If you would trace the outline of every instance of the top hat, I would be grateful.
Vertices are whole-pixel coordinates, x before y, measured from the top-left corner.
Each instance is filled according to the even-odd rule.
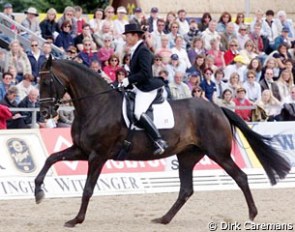
[[[122,34],[132,33],[136,33],[143,34],[144,32],[140,27],[138,24],[126,24],[125,27],[125,32]]]

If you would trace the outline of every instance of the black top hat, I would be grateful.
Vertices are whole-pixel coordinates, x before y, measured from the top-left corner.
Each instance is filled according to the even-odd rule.
[[[126,24],[125,27],[125,32],[122,34],[132,33],[136,33],[143,34],[144,32],[140,27],[140,25],[136,24]]]

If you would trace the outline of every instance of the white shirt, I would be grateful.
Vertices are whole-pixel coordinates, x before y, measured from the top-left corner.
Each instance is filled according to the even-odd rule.
[[[131,58],[131,60],[134,52],[137,48],[143,41],[141,38],[134,46],[132,46],[130,50]]]

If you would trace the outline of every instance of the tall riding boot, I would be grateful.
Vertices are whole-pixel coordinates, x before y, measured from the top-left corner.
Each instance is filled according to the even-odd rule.
[[[156,147],[156,150],[154,151],[154,155],[158,155],[163,154],[165,150],[168,146],[166,141],[162,139],[162,138],[158,130],[151,119],[147,114],[143,113],[141,116],[139,121],[146,131],[149,134],[153,141]]]

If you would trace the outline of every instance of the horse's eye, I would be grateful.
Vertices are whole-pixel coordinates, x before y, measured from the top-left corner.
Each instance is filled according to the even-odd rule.
[[[44,81],[43,79],[43,84],[47,86],[50,85],[51,80],[49,79],[45,79]]]

